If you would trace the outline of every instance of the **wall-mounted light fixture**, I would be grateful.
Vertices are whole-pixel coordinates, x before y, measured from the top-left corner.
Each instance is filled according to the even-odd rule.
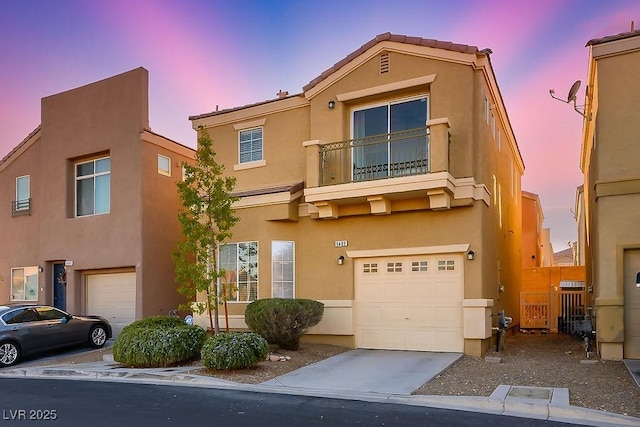
[[[334,109],[336,104],[334,100],[330,100],[329,102],[328,100],[328,108],[330,109]]]
[[[467,253],[467,259],[470,260],[474,260],[475,256],[475,254],[473,250],[469,250]]]
[[[498,290],[501,294],[502,293],[506,290],[505,289],[504,285],[499,285]]]
[[[44,270],[45,269],[41,266],[38,266],[38,270],[39,272],[43,272]]]
[[[338,265],[343,265],[344,263],[345,257],[341,255],[341,256],[338,257],[337,262]]]

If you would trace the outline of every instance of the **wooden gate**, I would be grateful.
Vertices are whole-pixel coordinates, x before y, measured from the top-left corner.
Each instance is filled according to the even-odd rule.
[[[521,292],[520,299],[520,315],[521,327],[526,329],[530,328],[541,329],[549,329],[550,311],[550,292]]]

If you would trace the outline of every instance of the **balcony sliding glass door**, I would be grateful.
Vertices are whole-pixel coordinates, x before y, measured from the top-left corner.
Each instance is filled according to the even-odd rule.
[[[353,181],[361,181],[428,172],[428,151],[427,138],[424,129],[426,125],[428,104],[426,97],[383,104],[353,111],[353,150],[352,154],[353,164]]]

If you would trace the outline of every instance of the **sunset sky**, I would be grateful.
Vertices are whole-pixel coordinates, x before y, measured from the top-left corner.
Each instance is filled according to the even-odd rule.
[[[442,40],[492,49],[491,60],[526,167],[522,189],[540,195],[545,218],[544,226],[550,228],[555,252],[568,248],[567,242],[576,240],[576,224],[572,216],[576,187],[583,182],[579,164],[582,118],[569,106],[549,97],[549,88],[563,99],[575,80],[584,81],[577,98],[583,100],[588,58],[587,40],[628,31],[632,20],[640,28],[640,0],[529,0],[365,1],[141,0],[0,0],[0,159],[40,124],[40,99],[142,66],[150,71],[150,124],[153,131],[194,148],[197,141],[188,116],[229,108],[275,98],[279,89],[300,94],[302,87],[332,65],[379,34],[387,32]]]

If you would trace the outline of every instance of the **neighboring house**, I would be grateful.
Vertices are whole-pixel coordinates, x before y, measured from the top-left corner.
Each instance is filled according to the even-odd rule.
[[[544,265],[544,235],[542,226],[544,218],[543,210],[538,195],[527,191],[522,191],[522,268],[540,267]]]
[[[575,242],[572,246],[564,250],[557,252],[553,253],[553,266],[556,267],[566,266],[570,266],[579,265],[574,261],[575,247]]]
[[[594,292],[598,349],[602,359],[617,360],[625,358],[640,359],[640,164],[640,107],[640,31],[629,32],[593,40],[587,43],[590,52],[581,156],[581,168],[584,174],[584,202],[587,279]]]
[[[181,162],[195,159],[195,151],[152,132],[148,123],[148,72],[143,67],[113,77],[42,99],[40,126],[0,161],[0,243],[0,275],[6,280],[0,281],[0,303],[25,302],[47,303],[77,314],[100,314],[109,319],[116,330],[136,319],[168,312],[184,301],[177,295],[171,254],[181,233],[177,218],[179,203],[175,181],[183,178]]]
[[[219,247],[220,266],[226,270],[230,327],[243,329],[245,305],[259,297],[310,298],[325,303],[324,319],[305,339],[362,348],[462,352],[481,356],[491,345],[491,327],[497,323],[494,314],[503,309],[517,321],[521,267],[521,178],[524,166],[490,60],[490,49],[386,33],[376,37],[312,80],[300,94],[290,95],[281,91],[277,99],[191,117],[194,129],[204,127],[210,132],[218,159],[237,180],[237,213],[240,219],[229,242]]]

